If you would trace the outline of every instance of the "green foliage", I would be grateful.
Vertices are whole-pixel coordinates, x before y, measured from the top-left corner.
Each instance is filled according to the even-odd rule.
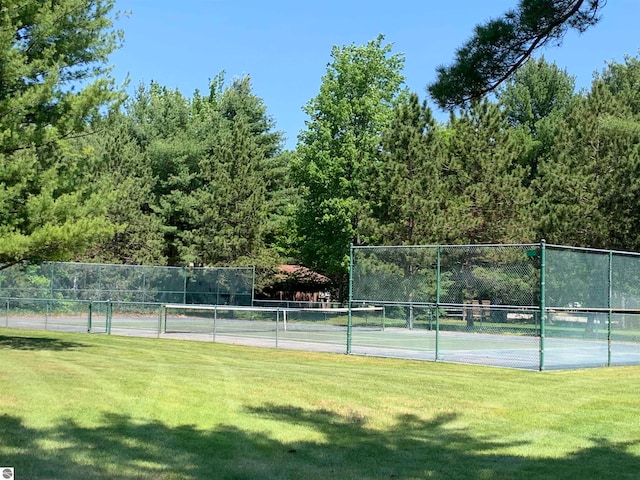
[[[510,125],[523,130],[523,141],[526,146],[526,153],[522,156],[521,163],[529,169],[529,174],[526,182],[528,186],[538,175],[538,166],[543,157],[548,157],[559,119],[575,97],[575,81],[566,71],[562,70],[554,64],[548,64],[543,58],[536,59],[529,59],[497,92],[497,97],[505,112]]]
[[[454,232],[455,243],[526,243],[533,239],[530,206],[532,200],[531,191],[525,184],[528,172],[519,162],[525,150],[517,131],[509,128],[504,115],[497,105],[484,101],[474,105],[459,118],[452,118],[451,127],[453,132],[448,140],[448,150],[449,162],[446,166],[449,176],[450,194],[456,203],[456,217],[459,221],[449,223],[449,227],[458,229]]]
[[[478,99],[491,92],[516,72],[537,49],[554,42],[559,43],[568,29],[572,28],[582,32],[596,23],[606,0],[520,0],[516,9],[507,11],[503,16],[477,26],[471,39],[457,50],[453,65],[437,67],[437,81],[428,87],[432,97],[440,107],[449,109],[459,106],[467,105],[471,100]]]
[[[272,265],[278,262],[267,250],[267,241],[277,243],[281,234],[283,209],[294,196],[285,168],[287,157],[280,155],[281,137],[261,100],[252,93],[249,77],[236,79],[227,86],[221,73],[212,81],[207,96],[195,91],[192,99],[185,98],[179,91],[166,88],[154,82],[147,88],[140,86],[134,98],[127,104],[121,120],[123,131],[115,140],[123,143],[112,164],[112,175],[119,179],[123,165],[127,164],[130,184],[121,184],[123,195],[129,190],[129,202],[124,202],[123,223],[131,228],[128,232],[138,238],[146,238],[147,251],[136,249],[137,258],[146,255],[173,265]]]
[[[183,259],[202,264],[219,263],[226,264],[251,255],[262,247],[263,234],[266,217],[266,186],[261,176],[263,155],[253,138],[249,133],[250,124],[244,116],[236,116],[226,130],[218,133],[219,137],[211,156],[205,156],[201,159],[198,178],[203,184],[199,189],[192,192],[190,200],[193,211],[184,213],[196,219],[193,230],[183,232]]]
[[[540,233],[554,243],[622,249],[638,249],[640,245],[637,233],[638,217],[634,207],[638,202],[640,157],[639,103],[634,102],[640,82],[638,59],[627,59],[625,64],[612,64],[595,80],[588,95],[573,104],[558,123],[549,157],[541,164],[539,180],[534,184],[539,193],[538,207],[541,219]]]
[[[506,112],[510,125],[515,126],[523,125],[530,133],[535,135],[539,130],[538,124],[542,120],[555,115],[566,108],[574,96],[575,84],[575,79],[555,64],[548,64],[543,58],[538,59],[529,59],[498,91],[498,98]]]
[[[363,46],[348,45],[341,48],[334,47],[331,54],[332,60],[322,81],[319,94],[304,107],[310,118],[306,130],[300,133],[297,157],[293,167],[294,179],[303,189],[303,201],[297,216],[298,230],[302,239],[301,256],[305,263],[337,279],[345,276],[348,266],[348,249],[350,243],[359,244],[366,242],[365,228],[372,217],[370,200],[375,164],[379,160],[381,135],[391,116],[394,103],[400,94],[404,79],[401,73],[404,58],[398,54],[391,54],[391,45],[383,45],[383,36]]]
[[[57,142],[60,138],[68,138],[85,130],[90,121],[98,116],[101,107],[117,99],[105,63],[109,55],[118,45],[120,33],[112,30],[112,21],[109,14],[115,3],[111,0],[63,0],[45,3],[39,0],[9,0],[2,3],[0,14],[0,62],[3,66],[0,73],[0,153],[5,154]],[[85,88],[76,89],[81,83]]]
[[[0,264],[8,265],[25,260],[35,261],[67,259],[84,250],[97,240],[114,231],[105,215],[105,206],[88,184],[84,183],[88,153],[70,140],[90,130],[101,109],[114,105],[121,96],[114,88],[105,65],[108,56],[118,45],[120,33],[111,29],[112,22],[109,14],[115,2],[99,0],[64,0],[53,2],[11,0],[0,5],[0,165]]]
[[[191,98],[155,82],[141,87],[119,110],[122,94],[115,89],[105,60],[121,40],[109,17],[114,2],[105,0],[11,1],[0,7],[0,264],[71,258],[105,262],[183,265],[257,265],[259,286],[266,284],[275,264],[302,263],[331,277],[343,297],[346,292],[349,244],[460,244],[528,242],[544,237],[551,242],[621,249],[640,249],[640,218],[635,209],[640,199],[640,63],[636,57],[610,65],[596,77],[590,91],[576,96],[572,76],[541,59],[525,62],[541,44],[560,40],[568,28],[584,29],[594,24],[604,4],[603,0],[520,0],[516,9],[477,28],[475,37],[460,50],[456,65],[440,69],[441,77],[430,91],[445,106],[464,104],[467,108],[438,125],[426,103],[403,88],[403,60],[381,36],[361,46],[334,47],[318,94],[303,107],[309,118],[295,152],[282,152],[282,136],[247,76],[226,82],[223,72],[212,79],[207,93],[195,92]],[[497,102],[471,100],[497,88]],[[422,279],[421,292],[431,291],[431,279]]]
[[[93,152],[92,180],[101,194],[108,198],[107,217],[117,228],[113,235],[96,244],[85,257],[103,263],[141,264],[160,265],[165,264],[162,218],[153,210],[153,190],[157,180],[153,177],[148,155],[141,147],[136,140],[131,119],[121,112],[114,112],[101,122],[99,131],[88,139],[87,143]]]
[[[383,154],[375,190],[374,213],[380,225],[372,236],[380,244],[418,244],[443,242],[447,240],[447,228],[453,220],[451,216],[454,207],[448,194],[447,175],[443,168],[444,162],[444,150],[443,140],[430,110],[425,102],[420,103],[416,93],[400,99],[382,139]],[[443,211],[447,211],[448,215],[442,215]]]

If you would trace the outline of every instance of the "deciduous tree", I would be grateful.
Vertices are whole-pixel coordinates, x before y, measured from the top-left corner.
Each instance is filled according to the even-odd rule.
[[[322,80],[319,94],[303,108],[309,116],[306,129],[300,134],[296,161],[294,165],[294,177],[303,189],[303,200],[297,219],[298,230],[302,238],[301,257],[307,265],[329,275],[339,282],[344,281],[348,266],[349,243],[362,244],[368,242],[365,233],[372,218],[370,199],[373,186],[372,177],[376,172],[375,164],[380,161],[380,145],[382,132],[391,117],[394,103],[401,92],[404,78],[401,72],[404,62],[403,55],[391,53],[391,45],[383,45],[384,37],[380,37],[362,46],[350,45],[332,48],[332,59]]]

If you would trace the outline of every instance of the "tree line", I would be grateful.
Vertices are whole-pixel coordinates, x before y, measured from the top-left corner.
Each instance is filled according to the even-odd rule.
[[[2,18],[0,92],[0,262],[6,266],[23,261],[70,260],[166,265],[257,265],[260,285],[267,283],[271,269],[280,263],[300,263],[329,276],[344,293],[350,245],[472,244],[533,242],[543,238],[552,243],[640,251],[638,197],[640,193],[640,59],[632,56],[610,64],[595,76],[589,89],[577,92],[571,74],[541,58],[530,58],[491,94],[468,102],[445,121],[437,121],[427,101],[405,87],[403,72],[404,57],[380,36],[364,45],[335,46],[317,95],[303,107],[309,118],[294,150],[283,150],[283,137],[263,100],[253,92],[250,77],[226,79],[223,72],[212,79],[207,92],[194,91],[190,96],[154,82],[139,86],[128,98],[109,76],[108,56],[119,44],[121,34],[111,29],[112,0],[61,0],[44,7],[42,1],[6,1]]]

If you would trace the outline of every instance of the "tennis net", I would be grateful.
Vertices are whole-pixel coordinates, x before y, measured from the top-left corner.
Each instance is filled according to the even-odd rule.
[[[262,332],[274,332],[347,330],[348,324],[349,308],[291,308],[269,307],[253,307],[217,305],[166,304],[163,307],[163,333],[184,333],[221,334],[225,333],[243,335]],[[379,330],[384,329],[384,307],[358,307],[351,309],[352,328]]]

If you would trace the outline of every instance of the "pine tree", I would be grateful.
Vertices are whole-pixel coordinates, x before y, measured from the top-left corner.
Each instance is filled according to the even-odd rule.
[[[97,133],[86,140],[86,144],[92,150],[93,166],[90,179],[108,202],[106,216],[117,228],[113,235],[99,242],[89,250],[88,255],[92,260],[108,263],[165,265],[163,230],[162,218],[153,210],[154,202],[153,192],[156,180],[153,176],[147,153],[140,147],[133,135],[133,129],[130,117],[120,112],[114,112],[103,120]]]
[[[437,67],[438,79],[428,87],[432,97],[441,108],[451,109],[457,106],[467,105],[473,100],[477,100],[493,91],[503,82],[510,78],[539,48],[554,42],[559,43],[570,28],[583,32],[598,22],[601,9],[606,4],[606,0],[519,0],[517,8],[508,11],[502,16],[475,27],[474,36],[456,51],[456,59],[452,65]]]
[[[122,95],[114,88],[106,63],[109,55],[119,44],[120,33],[112,29],[110,14],[114,2],[110,0],[61,0],[54,2],[43,2],[39,0],[9,0],[3,2],[0,11],[0,262],[6,266],[25,260],[34,261],[68,259],[83,251],[95,241],[111,234],[114,230],[105,215],[105,205],[90,185],[82,182],[86,174],[89,155],[70,139],[91,133],[93,121],[100,117],[101,111],[115,105]]]
[[[496,105],[485,100],[476,104],[457,118],[453,117],[450,126],[452,132],[448,139],[448,162],[444,168],[448,173],[450,194],[462,211],[456,243],[516,243],[533,241],[533,232],[530,209],[532,203],[531,190],[526,187],[527,169],[519,163],[524,150],[519,134],[509,127],[503,112]]]
[[[450,241],[450,225],[455,224],[455,218],[451,216],[454,209],[444,181],[442,145],[437,126],[432,114],[425,101],[420,103],[417,94],[411,94],[395,107],[393,117],[383,136],[382,144],[384,152],[380,166],[379,183],[374,190],[378,194],[374,214],[380,224],[377,235],[371,234],[379,244],[430,244]]]
[[[640,173],[640,103],[637,91],[640,86],[640,61],[628,58],[625,64],[612,64],[594,80],[590,92],[574,102],[559,121],[549,157],[541,164],[539,178],[534,185],[538,192],[537,212],[541,220],[540,231],[550,241],[581,246],[623,249],[639,249],[640,237],[636,234],[640,219],[635,208],[640,197],[640,184],[637,180]]]

